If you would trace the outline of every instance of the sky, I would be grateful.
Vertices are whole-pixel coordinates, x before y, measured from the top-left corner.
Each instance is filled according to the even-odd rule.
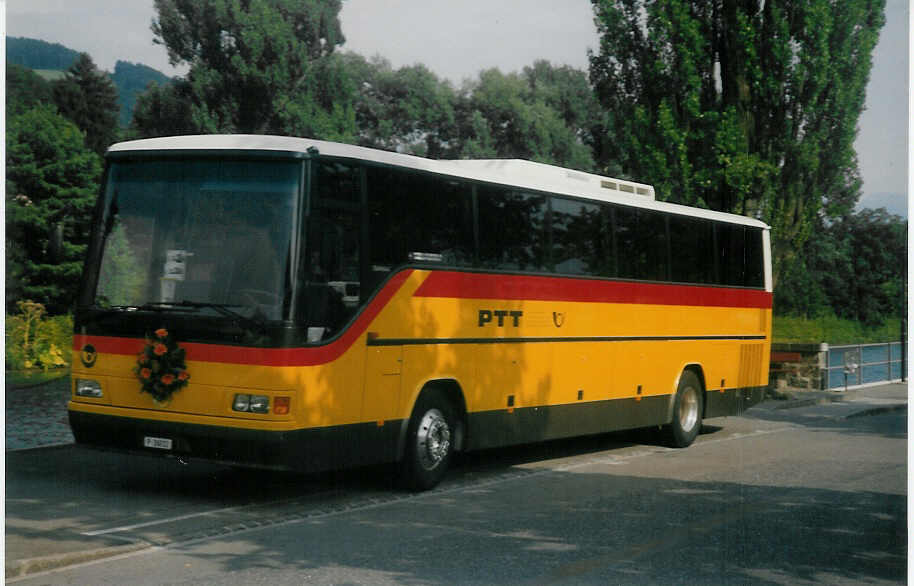
[[[589,0],[353,0],[344,0],[340,17],[346,42],[342,48],[368,57],[379,55],[388,59],[394,67],[423,63],[438,75],[459,84],[463,79],[474,78],[481,69],[496,67],[505,72],[518,71],[538,58],[587,70],[587,49],[597,49],[598,40]],[[863,183],[861,206],[887,208],[894,213],[907,215],[908,173],[908,105],[909,14],[907,0],[886,0],[886,23],[875,51],[866,107],[859,121],[859,132],[856,144]],[[154,44],[150,24],[155,14],[152,0],[0,0],[6,7],[6,35],[33,38],[54,42],[89,54],[101,69],[112,71],[117,60],[142,63],[172,76],[186,73],[170,66],[164,46]]]

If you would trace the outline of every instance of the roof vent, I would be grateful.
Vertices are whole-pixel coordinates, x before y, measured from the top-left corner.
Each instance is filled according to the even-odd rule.
[[[650,197],[652,200],[654,195],[651,186],[641,186],[636,184],[632,184],[619,181],[614,181],[602,180],[600,183],[601,188],[624,193]]]

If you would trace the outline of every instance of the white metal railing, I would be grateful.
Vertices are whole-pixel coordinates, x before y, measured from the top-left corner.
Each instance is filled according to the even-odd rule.
[[[827,389],[838,389],[899,380],[903,379],[903,345],[901,341],[887,343],[828,346],[825,381]]]

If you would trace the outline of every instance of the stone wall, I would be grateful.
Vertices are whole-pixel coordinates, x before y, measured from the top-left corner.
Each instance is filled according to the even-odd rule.
[[[772,344],[769,377],[769,387],[775,390],[792,389],[819,390],[827,389],[827,360],[828,344]]]

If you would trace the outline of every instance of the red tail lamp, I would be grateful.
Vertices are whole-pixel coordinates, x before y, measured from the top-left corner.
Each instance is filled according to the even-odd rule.
[[[290,397],[284,396],[279,396],[274,398],[273,407],[273,413],[276,415],[288,415],[290,411]]]

